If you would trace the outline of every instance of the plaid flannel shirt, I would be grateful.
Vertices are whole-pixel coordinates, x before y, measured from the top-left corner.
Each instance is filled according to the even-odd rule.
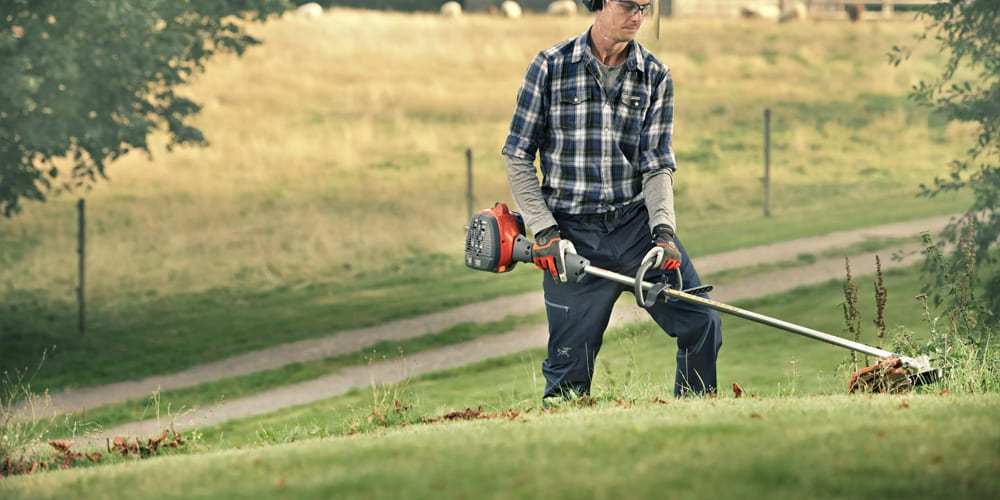
[[[536,151],[541,152],[542,192],[547,205],[554,213],[573,214],[601,214],[642,199],[642,174],[665,168],[675,169],[675,159],[671,143],[673,128],[673,85],[670,70],[637,42],[630,42],[630,51],[618,80],[606,94],[598,82],[598,64],[589,51],[589,30],[582,34],[558,44],[538,54],[531,63],[518,91],[516,107],[502,152],[506,156],[534,161]]]

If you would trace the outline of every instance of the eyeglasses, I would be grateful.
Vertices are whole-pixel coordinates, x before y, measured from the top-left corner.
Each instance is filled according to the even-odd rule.
[[[612,0],[618,3],[622,4],[623,8],[632,16],[638,13],[643,15],[646,15],[652,5],[652,2],[640,5],[638,3],[627,0]]]

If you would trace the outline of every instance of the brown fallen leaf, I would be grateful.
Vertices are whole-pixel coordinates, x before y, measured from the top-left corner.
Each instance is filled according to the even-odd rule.
[[[51,440],[48,444],[58,451],[63,453],[68,452],[75,442],[71,440]]]

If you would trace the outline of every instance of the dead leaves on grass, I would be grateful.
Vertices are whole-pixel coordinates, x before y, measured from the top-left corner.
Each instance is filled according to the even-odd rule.
[[[134,443],[122,436],[115,436],[113,442],[108,442],[108,452],[115,453],[124,457],[145,458],[159,453],[162,448],[172,448],[177,449],[185,447],[187,443],[183,436],[172,429],[166,429],[157,437],[147,439],[144,444],[137,436]],[[172,433],[172,439],[167,439]]]
[[[55,450],[52,457],[44,460],[26,459],[22,457],[19,461],[9,456],[0,463],[0,477],[31,474],[41,469],[48,469],[55,467],[62,469],[69,469],[85,458],[91,462],[97,463],[102,460],[104,454],[97,452],[92,453],[72,451],[75,440],[52,440],[47,443]],[[169,428],[156,437],[149,438],[144,442],[136,437],[134,443],[122,436],[115,436],[113,443],[109,440],[107,446],[108,452],[125,457],[144,458],[159,454],[162,449],[167,448],[179,449],[186,447],[188,443],[181,434]]]
[[[463,411],[459,411],[451,412],[436,418],[430,418],[422,417],[419,423],[434,423],[442,421],[471,420],[486,419],[500,419],[513,420],[521,416],[522,412],[518,410],[510,410],[498,412],[486,412],[480,407],[475,410],[468,408]],[[524,414],[532,410],[530,407]]]

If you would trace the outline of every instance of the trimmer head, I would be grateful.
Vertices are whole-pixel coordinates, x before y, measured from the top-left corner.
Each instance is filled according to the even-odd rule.
[[[934,382],[941,378],[943,371],[939,368],[931,368],[927,356],[921,356],[917,358],[895,357],[888,357],[875,365],[853,372],[849,382],[849,393],[863,392],[886,393],[895,394],[908,392],[917,386],[929,384]]]

